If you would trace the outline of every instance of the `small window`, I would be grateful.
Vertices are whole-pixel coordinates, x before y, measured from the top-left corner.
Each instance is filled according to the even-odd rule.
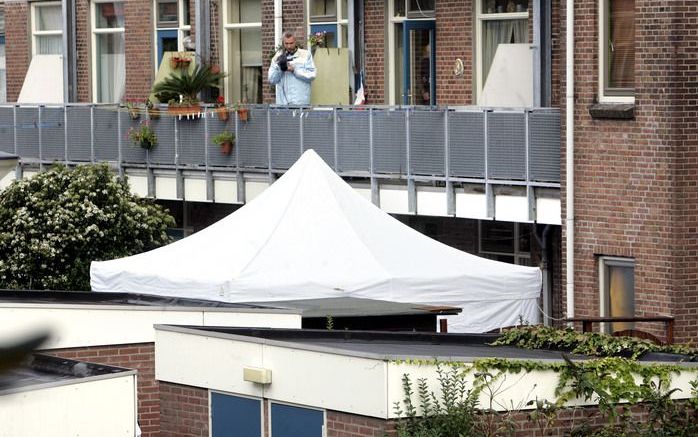
[[[599,42],[600,60],[600,91],[599,100],[603,102],[632,102],[634,94],[635,68],[634,64],[635,58],[635,0],[604,0],[600,2]]]
[[[633,259],[625,258],[608,257],[602,256],[599,260],[600,306],[600,315],[603,317],[633,317],[635,313],[634,270],[635,264]],[[634,323],[628,322],[618,322],[601,327],[604,332],[614,332],[634,328]]]
[[[531,237],[529,225],[510,222],[486,221],[479,221],[479,253],[483,257],[513,264],[526,265],[531,265],[530,257]]]
[[[62,7],[60,3],[50,2],[52,3],[32,3],[32,55],[53,55],[62,54],[62,25]]]
[[[435,0],[393,0],[393,17],[404,17],[412,19],[427,18],[431,18],[435,17]]]
[[[121,100],[125,90],[125,57],[124,22],[124,6],[122,2],[95,2],[93,4],[92,59],[93,100],[97,103],[113,103]]]
[[[157,5],[157,24],[159,28],[175,28],[179,26],[178,7],[178,0],[158,0]]]

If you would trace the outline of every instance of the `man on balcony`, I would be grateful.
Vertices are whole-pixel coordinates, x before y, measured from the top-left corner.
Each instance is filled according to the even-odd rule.
[[[276,105],[288,105],[305,106],[310,104],[311,81],[316,77],[316,69],[310,51],[297,47],[295,35],[288,31],[283,34],[283,48],[276,53],[272,59],[268,74],[268,79],[270,83],[276,86]]]

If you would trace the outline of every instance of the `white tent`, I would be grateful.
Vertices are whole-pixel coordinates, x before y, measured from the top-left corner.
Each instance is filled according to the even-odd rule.
[[[437,242],[404,225],[366,200],[332,171],[314,151],[309,150],[277,181],[255,199],[230,215],[205,229],[172,244],[144,253],[111,261],[93,262],[91,266],[91,286],[94,291],[143,293],[234,302],[287,300],[332,297],[355,297],[462,307],[464,312],[457,316],[449,316],[449,332],[482,332],[516,324],[522,318],[533,323],[538,322],[538,304],[542,280],[539,268],[512,265],[478,257]]]

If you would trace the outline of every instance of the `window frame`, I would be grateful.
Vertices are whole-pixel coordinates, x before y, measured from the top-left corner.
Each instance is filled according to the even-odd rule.
[[[38,30],[37,25],[38,21],[37,16],[37,10],[43,7],[57,6],[61,7],[61,1],[48,1],[46,2],[31,2],[31,27],[30,25],[32,37],[31,40],[31,52],[32,58],[38,55],[37,50],[38,45],[37,41],[37,37],[46,36],[52,36],[63,35],[63,27],[59,30]],[[61,55],[63,55],[63,45],[61,42]],[[62,15],[63,11],[61,9],[61,20],[63,20]]]
[[[482,235],[482,226],[483,220],[478,220],[478,254],[487,257],[486,255],[505,256],[509,256],[514,258],[514,265],[520,265],[531,266],[531,251],[527,252],[520,250],[521,225],[528,225],[527,223],[511,222],[514,226],[514,247],[513,252],[500,252],[483,250],[482,243],[483,242]],[[522,263],[521,260],[526,260],[526,263]]]
[[[636,264],[634,258],[602,255],[598,257],[597,267],[598,265],[599,303],[599,317],[608,317],[610,308],[607,302],[610,298],[606,291],[608,279],[605,273],[607,266],[616,267],[631,267],[633,270],[633,278],[635,275]],[[606,333],[611,333],[611,327],[612,323],[600,323],[600,331]],[[635,296],[635,288],[633,285],[633,300],[636,301]]]
[[[475,79],[473,82],[475,87],[475,101],[479,103],[483,91],[484,83],[483,70],[484,66],[482,62],[483,56],[483,32],[484,28],[483,23],[487,21],[516,20],[528,20],[529,32],[531,24],[529,18],[529,9],[533,7],[532,2],[529,0],[529,8],[524,12],[483,13],[484,3],[488,0],[478,0],[474,3],[475,7],[475,48],[474,65],[475,69],[474,73]]]
[[[124,8],[127,0],[90,0],[90,25],[91,35],[90,39],[91,45],[91,57],[90,68],[91,66],[90,76],[92,84],[91,88],[92,92],[92,99],[93,103],[98,103],[98,83],[96,75],[97,73],[97,36],[104,34],[121,34],[125,38],[125,16],[124,19],[124,27],[106,28],[96,28],[96,22],[97,4],[108,3],[123,3]],[[125,40],[124,41],[124,57],[125,55]],[[117,102],[109,102],[113,104]]]
[[[337,40],[337,48],[344,48],[348,47],[348,41],[344,41],[342,29],[347,28],[347,40],[349,33],[349,24],[348,17],[343,17],[342,2],[347,2],[347,16],[349,13],[349,6],[348,2],[352,0],[336,0],[337,10],[335,17],[329,17],[335,19],[325,20],[311,21],[311,17],[310,13],[312,0],[304,0],[306,11],[305,18],[307,23],[306,28],[307,35],[309,38],[312,33],[312,27],[317,26],[324,26],[331,25],[335,26],[335,32]]]
[[[177,31],[178,47],[178,51],[185,51],[184,44],[184,39],[191,34],[191,19],[189,24],[185,23],[185,0],[177,0],[178,14],[177,24],[169,27],[160,27],[158,20],[158,0],[153,0],[153,47],[154,71],[156,75],[160,67],[159,56],[159,31],[173,30]]]
[[[600,0],[598,3],[598,15],[599,19],[598,26],[598,59],[599,63],[598,68],[598,93],[597,98],[600,103],[635,103],[635,93],[634,88],[630,90],[624,89],[609,90],[607,87],[608,73],[608,48],[607,41],[610,31],[610,0]]]
[[[220,22],[222,25],[222,44],[223,56],[221,57],[223,62],[222,70],[225,74],[224,83],[224,89],[221,91],[226,103],[231,103],[233,90],[234,80],[240,81],[241,78],[233,78],[231,72],[230,63],[231,61],[229,52],[230,50],[230,31],[234,30],[259,29],[261,35],[262,26],[262,22],[246,22],[228,23],[229,10],[234,2],[239,3],[240,0],[222,0]],[[262,45],[262,58],[261,60],[263,91],[265,86],[266,76],[264,69],[264,58],[265,56],[263,43]],[[260,8],[263,8],[260,1]],[[263,95],[260,97],[263,99]]]

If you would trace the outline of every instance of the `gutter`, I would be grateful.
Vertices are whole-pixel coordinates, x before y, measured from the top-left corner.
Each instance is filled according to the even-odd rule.
[[[566,162],[565,166],[566,180],[566,260],[567,264],[566,275],[566,318],[574,318],[574,224],[575,220],[574,207],[574,4],[573,0],[566,0],[566,150]]]

